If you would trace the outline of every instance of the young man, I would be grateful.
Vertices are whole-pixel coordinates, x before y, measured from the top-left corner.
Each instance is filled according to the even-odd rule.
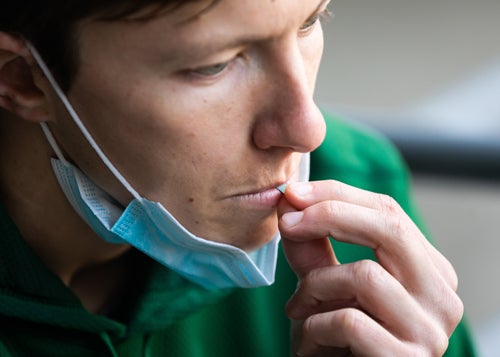
[[[376,356],[443,355],[464,356],[472,354],[462,323],[462,303],[456,294],[457,278],[448,261],[430,245],[406,213],[416,219],[408,194],[408,177],[397,154],[381,138],[331,118],[325,120],[311,98],[323,46],[320,19],[329,1],[267,0],[133,1],[65,1],[43,4],[33,1],[4,4],[0,18],[0,38],[1,174],[0,356],[287,356],[291,353],[306,356]],[[311,173],[313,181],[305,184],[311,151]],[[335,179],[382,194],[374,193],[326,179]],[[285,308],[292,322],[291,344]],[[277,249],[280,232],[283,252]]]

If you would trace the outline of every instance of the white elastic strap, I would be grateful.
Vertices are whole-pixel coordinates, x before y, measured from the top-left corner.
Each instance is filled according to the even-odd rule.
[[[76,125],[79,127],[82,133],[92,147],[107,167],[119,181],[136,199],[140,200],[141,198],[139,194],[135,190],[113,165],[95,141],[86,128],[71,104],[53,76],[42,58],[34,46],[28,42],[27,46],[46,77],[65,106]],[[42,125],[45,134],[50,133],[47,137],[49,141],[52,140],[51,145],[55,144],[55,141],[47,126]],[[61,154],[59,149],[54,149],[58,156]]]
[[[40,123],[42,129],[50,145],[55,152],[59,160],[66,166],[68,166],[68,162],[64,157],[59,147],[46,122],[41,122],[43,123]]]

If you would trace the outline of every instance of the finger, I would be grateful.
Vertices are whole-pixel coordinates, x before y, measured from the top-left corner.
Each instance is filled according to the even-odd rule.
[[[353,187],[337,181],[330,180],[320,181],[302,183],[294,183],[287,186],[285,195],[290,204],[299,209],[304,209],[319,202],[331,200],[337,201],[341,201],[384,212],[388,215],[396,215],[407,216],[397,202],[387,195],[379,194]],[[429,242],[424,235],[420,234],[414,238],[419,239],[425,247],[428,253],[431,257],[431,261],[453,290],[456,291],[458,279],[456,273],[448,260],[434,247]]]
[[[317,203],[328,200],[342,201],[370,208],[376,209],[381,207],[380,194],[375,193],[348,185],[338,181],[332,180],[323,180],[325,181],[302,182],[291,183],[287,186],[284,194],[290,204],[300,210]]]
[[[349,348],[354,356],[412,356],[416,355],[429,356],[442,356],[446,351],[448,344],[448,336],[438,330],[429,332],[424,341],[414,339],[410,341],[400,339],[393,335],[380,324],[360,310],[350,308],[311,316],[303,323],[301,340],[297,353],[302,356],[312,356],[324,346]]]
[[[369,247],[379,254],[385,252],[384,256],[404,262],[424,254],[425,250],[420,239],[421,233],[413,224],[407,216],[392,215],[372,209],[340,201],[323,201],[298,211],[284,213],[279,220],[279,226],[281,233],[289,239],[299,242],[306,242],[326,236],[330,236],[339,241]]]
[[[291,346],[293,353],[293,357],[301,357],[295,353],[299,350],[299,346],[301,338],[303,326],[304,321],[292,320],[291,323]],[[350,350],[346,348],[334,347],[323,347],[319,349],[321,350],[314,353],[314,357],[351,357],[353,356]]]
[[[283,237],[282,242],[282,246],[288,263],[299,279],[302,279],[306,274],[315,269],[334,265],[338,263],[328,238],[318,239],[302,243],[289,240]]]
[[[320,352],[326,346],[330,347],[349,348],[354,356],[399,356],[410,355],[405,350],[404,344],[384,329],[376,322],[361,311],[356,309],[345,309],[321,314],[313,315],[306,320],[302,327],[302,333],[300,343],[296,354],[302,356],[312,356]]]
[[[421,307],[403,287],[379,265],[372,261],[363,261],[355,263],[319,269],[312,272],[300,282],[298,289],[287,306],[290,317],[296,320],[304,320],[311,325],[302,331],[301,352],[305,355],[319,351],[323,346],[348,347],[357,355],[365,355],[369,352],[382,350],[386,352],[393,351],[388,355],[412,355],[416,353],[402,352],[406,349],[421,346],[419,352],[424,355],[441,355],[451,334],[459,320],[454,323],[444,325],[429,308]],[[359,331],[358,336],[351,330],[352,316],[342,316],[334,313],[349,311],[365,321],[374,322],[368,331]],[[384,336],[393,341],[403,341],[399,346],[404,349],[390,349],[387,340],[379,340],[377,349],[372,349],[374,345],[364,344],[366,336],[380,339]],[[337,306],[333,311],[330,302],[338,303],[340,301],[347,302],[347,308]],[[449,308],[448,300],[445,296],[445,305]],[[365,327],[364,322],[359,323]]]
[[[371,192],[367,191],[333,180],[326,180],[324,181],[302,182],[292,183],[287,186],[284,195],[290,204],[300,210],[322,201],[333,200],[349,202],[366,207],[370,207],[373,205],[371,196]]]
[[[281,233],[282,239],[282,247],[289,265],[298,277],[300,279],[310,271],[317,268],[339,264],[332,247],[328,238],[324,236],[309,240],[305,242],[301,242],[289,240],[285,234]],[[279,214],[285,214],[293,215],[300,215],[301,213],[291,206],[286,199],[282,199],[279,204],[278,209]]]
[[[396,331],[399,338],[410,340],[423,331],[425,334],[436,325],[436,321],[430,319],[418,303],[395,278],[374,261],[365,260],[354,263],[314,270],[301,280],[297,290],[287,305],[287,313],[290,318],[298,320],[303,320],[315,314],[352,307],[362,310],[390,331]]]
[[[407,216],[395,218],[391,215],[387,216],[383,212],[342,202],[330,201],[320,203],[307,208],[302,211],[302,219],[292,225],[287,225],[286,213],[280,219],[280,230],[290,241],[305,242],[329,235],[340,241],[362,245],[373,248],[380,264],[406,288],[440,322],[446,331],[454,328],[462,315],[461,301],[445,277],[436,267],[427,251],[429,249],[426,242],[414,237],[422,234]]]
[[[424,284],[428,279],[429,274],[435,275],[439,273],[429,256],[420,231],[406,215],[395,215],[364,207],[337,201],[326,201],[308,207],[299,213],[286,213],[281,216],[279,223],[281,233],[289,239],[298,242],[304,242],[321,237],[330,236],[339,241],[366,246],[372,248],[381,264],[393,275],[406,284]],[[413,289],[424,287],[412,285],[405,287]],[[294,214],[291,220],[289,214]]]
[[[449,260],[440,252],[426,239],[425,240],[424,245],[427,251],[431,258],[431,260],[448,285],[452,290],[456,292],[458,287],[458,279],[457,274],[455,270]]]

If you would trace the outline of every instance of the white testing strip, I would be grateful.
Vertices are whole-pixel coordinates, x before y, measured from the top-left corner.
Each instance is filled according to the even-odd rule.
[[[288,185],[289,184],[285,183],[277,187],[275,188],[282,193],[284,196],[287,187]]]

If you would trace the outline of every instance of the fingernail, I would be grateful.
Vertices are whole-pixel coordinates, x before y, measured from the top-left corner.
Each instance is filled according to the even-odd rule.
[[[296,195],[301,196],[305,196],[309,194],[312,190],[312,185],[308,183],[303,183],[293,186],[293,191]]]
[[[301,221],[303,217],[303,213],[298,211],[296,212],[291,212],[283,214],[282,218],[281,218],[283,226],[287,228],[292,227],[296,225]]]

